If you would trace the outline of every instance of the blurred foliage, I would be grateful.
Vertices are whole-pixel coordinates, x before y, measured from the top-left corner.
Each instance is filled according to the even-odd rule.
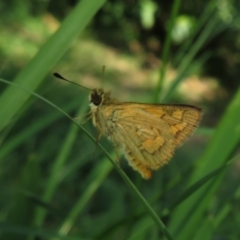
[[[238,0],[200,1],[182,1],[176,19],[172,19],[172,10],[177,1],[138,0],[108,0],[101,6],[100,1],[91,0],[75,1],[48,1],[10,0],[0,2],[1,21],[0,54],[1,78],[10,79],[16,86],[9,86],[1,81],[0,110],[0,145],[0,239],[134,239],[179,239],[183,240],[214,239],[238,239],[240,235],[239,228],[239,201],[240,197],[239,176],[240,106],[239,71],[240,55],[240,4]],[[203,107],[205,112],[202,127],[189,142],[179,149],[170,164],[155,173],[151,181],[143,181],[137,173],[127,166],[126,160],[121,161],[121,166],[134,183],[134,186],[120,169],[107,160],[108,156],[77,126],[63,115],[67,112],[71,117],[82,116],[88,111],[87,93],[68,84],[53,80],[51,71],[61,71],[68,78],[91,88],[102,84],[101,65],[107,65],[107,70],[104,76],[104,88],[111,89],[118,98],[144,102],[162,101],[171,102],[189,102]],[[209,88],[211,81],[206,78],[196,81],[191,77],[187,84],[191,86],[182,92],[181,85],[192,75],[205,76],[214,76],[223,87],[218,85],[197,98],[187,96],[197,93],[198,88]],[[100,141],[108,151],[112,151],[111,159],[116,159],[114,148],[104,138]],[[89,121],[82,126],[95,136],[96,132]],[[79,39],[75,39],[91,18],[91,21]],[[136,187],[150,204],[145,203],[134,187]],[[166,45],[166,39],[170,39],[168,53]],[[161,224],[161,220],[166,224],[166,230]],[[235,162],[227,162],[235,156]],[[72,42],[72,49],[66,50]],[[161,56],[166,52],[165,61]],[[60,24],[60,30],[55,33]],[[37,91],[40,95],[33,95]],[[171,28],[171,19],[174,23]]]
[[[166,37],[171,8],[173,1],[141,0],[138,1],[130,0],[123,1],[119,0],[108,0],[94,18],[89,29],[94,36],[107,44],[123,50],[133,51],[141,51],[142,48],[154,54],[157,58],[161,55],[164,41]],[[240,50],[239,37],[240,15],[240,4],[238,0],[215,0],[208,3],[208,5],[214,5],[214,10],[211,17],[217,16],[218,20],[217,24],[206,42],[196,58],[203,52],[210,55],[204,64],[202,74],[209,76],[217,77],[223,86],[229,90],[234,91],[238,85],[239,80]],[[3,16],[1,26],[5,23],[17,26],[18,21],[28,20],[30,15],[34,17],[39,16],[48,12],[56,15],[59,19],[63,19],[77,2],[76,0],[66,1],[32,1],[24,0],[22,1],[12,0],[10,1],[2,1],[0,5],[0,10]],[[179,49],[184,41],[187,41],[206,8],[206,2],[198,0],[193,2],[184,0],[181,4],[181,12],[176,20],[172,33],[173,47],[171,51],[173,66],[177,66],[174,60],[174,55]],[[196,38],[200,33],[198,31]]]
[[[155,54],[157,57],[161,55],[163,43],[166,38],[167,32],[167,26],[169,22],[170,12],[173,1],[164,1],[143,0],[139,1],[108,1],[104,7],[98,14],[94,20],[93,24],[95,34],[109,44],[116,47],[127,46],[131,48],[131,43],[137,40],[140,44],[140,46]],[[209,58],[204,64],[203,69],[203,74],[213,76],[218,78],[225,88],[235,90],[239,83],[240,45],[239,47],[240,31],[240,5],[238,0],[212,1],[207,4],[212,4],[216,2],[215,8],[210,17],[217,17],[218,21],[209,38],[203,47],[201,51],[196,57],[202,52],[211,54]],[[179,45],[188,39],[196,24],[202,16],[206,8],[206,3],[203,1],[183,1],[181,4],[181,12],[177,19],[172,33],[173,43],[175,43],[171,53],[173,60],[175,52],[179,51]],[[200,34],[200,30],[196,37]]]

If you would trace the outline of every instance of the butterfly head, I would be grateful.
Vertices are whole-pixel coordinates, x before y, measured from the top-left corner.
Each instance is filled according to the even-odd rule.
[[[110,96],[110,92],[103,92],[105,91],[101,88],[97,89],[93,89],[91,93],[89,98],[90,102],[91,109],[92,108],[96,108],[103,104],[107,102],[111,99]]]

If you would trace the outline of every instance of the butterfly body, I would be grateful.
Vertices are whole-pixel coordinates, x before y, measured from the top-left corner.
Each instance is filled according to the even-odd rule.
[[[189,105],[151,104],[147,104],[128,102],[121,102],[111,97],[110,92],[106,92],[102,89],[93,89],[90,95],[90,106],[92,111],[93,123],[96,127],[100,135],[107,136],[118,150],[119,146],[123,150],[127,160],[132,167],[141,174],[143,178],[148,179],[152,177],[152,170],[157,170],[167,163],[173,155],[176,148],[180,146],[194,131],[197,128],[202,116],[202,109]]]

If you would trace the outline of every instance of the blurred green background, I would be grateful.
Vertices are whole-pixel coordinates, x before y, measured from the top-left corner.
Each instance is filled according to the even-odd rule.
[[[221,240],[240,240],[240,186],[240,50],[240,2],[236,0],[191,1],[123,0],[42,1],[10,0],[0,2],[0,78],[1,83],[0,94],[0,239],[27,239],[31,240],[50,239],[97,239],[130,240],[161,239],[198,240],[202,239]],[[115,166],[109,161],[108,157],[82,129],[64,115],[65,111],[80,124],[85,118],[78,117],[88,113],[88,91],[54,78],[52,72],[58,72],[67,78],[89,88],[103,87],[121,101],[192,104],[204,109],[204,116],[200,127],[187,143],[176,151],[175,155],[168,165],[155,172],[151,180],[145,181],[121,157],[120,166],[132,182]],[[112,145],[103,137],[100,142],[115,161],[116,154]],[[88,120],[83,126],[95,139],[98,133]],[[106,66],[106,71],[102,73],[102,66]],[[148,203],[138,194],[136,188]]]

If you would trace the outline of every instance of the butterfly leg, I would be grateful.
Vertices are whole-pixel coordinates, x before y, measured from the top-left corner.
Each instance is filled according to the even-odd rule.
[[[72,118],[75,120],[79,120],[77,119],[81,118],[85,116],[90,116],[86,118],[88,119],[86,119],[82,122],[79,124],[84,124],[85,123],[90,119],[92,118],[92,112],[91,111],[87,113],[77,117]]]
[[[81,125],[85,124],[88,120],[92,118],[92,116],[89,116],[89,117],[79,124],[83,124]],[[75,119],[77,119],[76,117]]]

